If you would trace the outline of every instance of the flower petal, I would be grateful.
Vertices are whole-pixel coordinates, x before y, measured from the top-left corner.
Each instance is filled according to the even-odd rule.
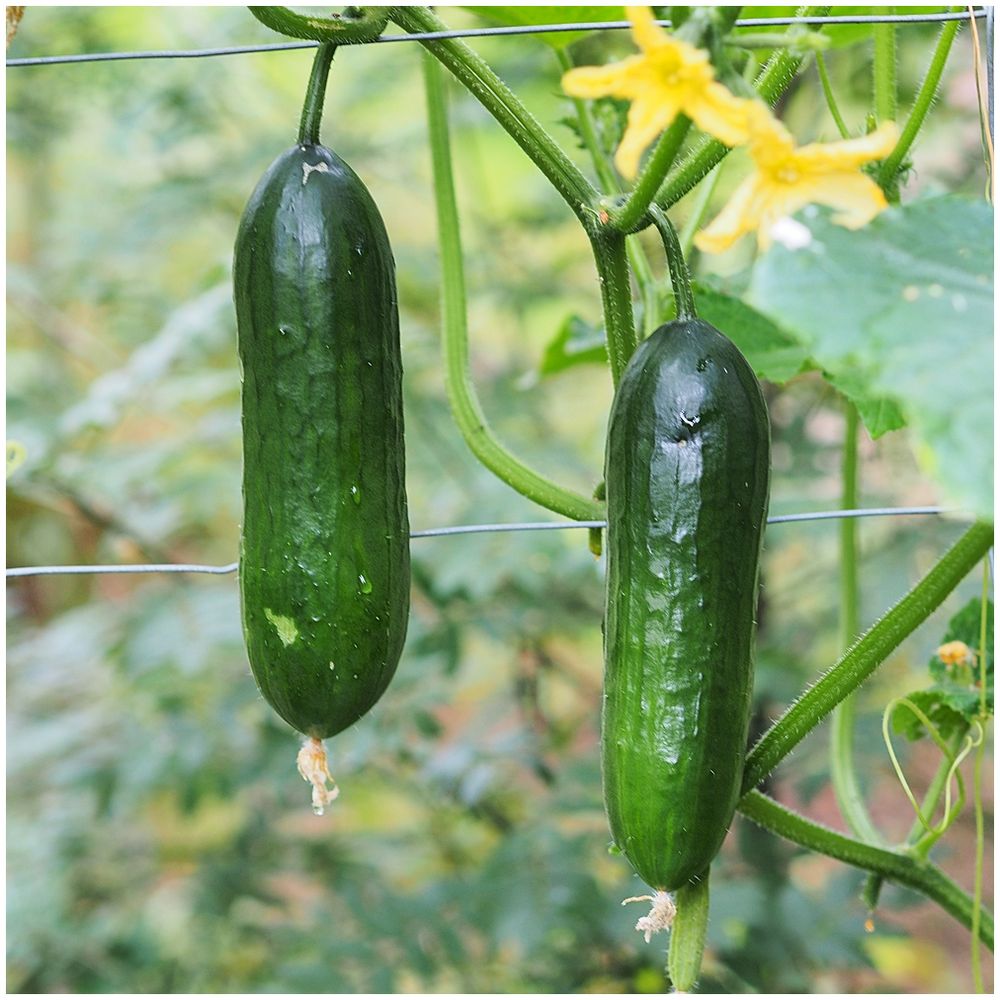
[[[711,82],[697,98],[689,99],[683,109],[698,127],[731,147],[747,142],[750,134],[749,106],[757,103],[736,97],[723,85]]]
[[[775,117],[770,108],[761,101],[748,101],[747,122],[751,155],[760,166],[765,167],[769,164],[786,161],[795,151],[794,138],[781,121]]]
[[[627,6],[624,8],[626,16],[632,25],[632,37],[639,47],[645,54],[663,45],[670,40],[666,32],[657,24],[652,11],[649,6]]]
[[[895,146],[898,139],[898,129],[894,122],[886,122],[873,132],[863,137],[826,143],[814,143],[802,147],[795,153],[797,160],[809,169],[829,171],[857,168],[871,161],[886,158]]]
[[[844,172],[824,175],[815,185],[815,190],[808,190],[813,185],[803,185],[803,194],[812,202],[826,205],[836,210],[831,221],[851,229],[861,228],[888,206],[884,193],[870,177],[861,173]]]
[[[562,78],[563,91],[570,96],[582,98],[597,98],[605,96],[613,96],[630,100],[643,89],[641,85],[647,78],[643,71],[645,60],[640,56],[633,56],[622,61],[604,66],[578,67],[567,71]]]
[[[679,109],[666,95],[660,93],[638,98],[634,100],[629,110],[626,131],[615,155],[615,164],[620,173],[628,179],[634,178],[638,170],[640,160],[644,151],[675,118]]]
[[[732,246],[741,236],[757,228],[765,206],[761,196],[762,192],[759,175],[755,172],[739,186],[722,211],[709,225],[695,236],[694,243],[699,250],[708,253],[720,253]]]

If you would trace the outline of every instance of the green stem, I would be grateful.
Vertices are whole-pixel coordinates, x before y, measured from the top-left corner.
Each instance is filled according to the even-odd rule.
[[[676,315],[678,320],[688,320],[696,318],[697,314],[689,273],[681,248],[676,230],[664,212],[656,206],[651,206],[650,212],[654,225],[662,238],[676,304]]]
[[[728,39],[726,44],[743,49],[763,49],[790,48],[800,51],[818,51],[830,47],[831,41],[830,37],[819,32],[820,31],[797,33],[795,37],[790,38],[787,34],[776,32],[758,32],[735,35]]]
[[[821,52],[816,52],[816,59],[817,69],[828,108],[842,138],[847,139],[850,135],[835,98],[828,73],[824,56]]]
[[[801,696],[763,736],[747,757],[743,783],[744,792],[754,787],[838,704],[872,674],[891,652],[928,617],[986,553],[992,544],[993,528],[990,523],[978,522],[971,526],[920,582],[873,626],[809,689]]]
[[[690,260],[694,252],[693,245],[695,235],[701,225],[715,191],[724,168],[720,165],[707,177],[707,182],[701,185],[693,199],[694,203],[689,216],[680,235],[681,248],[685,259]]]
[[[600,142],[589,103],[581,98],[571,98],[576,114],[581,138],[589,154],[599,181],[606,193],[620,193],[619,180],[609,158]],[[657,324],[655,317],[659,301],[657,281],[638,236],[629,236],[626,241],[627,258],[638,285],[644,308],[643,313],[644,333],[649,334]],[[574,67],[564,48],[557,51],[558,60],[563,73]]]
[[[343,44],[371,42],[380,36],[388,23],[389,11],[387,7],[350,7],[351,14],[316,17],[300,14],[286,7],[252,7],[248,8],[255,18],[273,30],[291,37]]]
[[[709,870],[678,889],[675,895],[676,914],[672,923],[668,959],[668,972],[674,991],[688,993],[693,989],[700,971],[706,938],[709,909]]]
[[[915,139],[934,100],[953,41],[961,25],[960,21],[945,22],[942,28],[924,79],[919,89],[912,109],[895,147],[881,164],[877,179],[883,190],[891,193],[896,187],[897,176],[903,161]]]
[[[896,29],[894,24],[885,22],[874,24],[873,91],[873,110],[878,124],[888,121],[895,121],[897,112],[897,68]],[[894,13],[894,8],[888,7],[887,15]]]
[[[841,814],[856,836],[871,843],[880,843],[882,838],[871,820],[859,785],[854,756],[854,738],[856,707],[856,695],[849,695],[833,710],[831,740],[831,780]],[[856,520],[846,517],[839,524],[841,581],[840,592],[840,626],[841,648],[848,649],[859,633],[859,595]],[[856,509],[859,505],[858,482],[858,437],[859,425],[857,408],[845,399],[845,431],[841,503],[842,509]]]
[[[553,185],[580,220],[589,234],[599,228],[594,209],[600,195],[593,186],[494,71],[468,46],[458,39],[441,39],[421,42],[480,102],[512,137]],[[446,30],[446,25],[425,7],[394,7],[390,9],[390,19],[410,34]]]
[[[679,115],[661,136],[623,205],[611,213],[610,224],[626,233],[634,231],[641,223],[656,195],[668,171],[674,162],[691,126],[691,120],[684,115]]]
[[[299,145],[317,145],[320,141],[320,129],[329,70],[336,50],[336,43],[321,43],[316,51],[308,84],[299,126],[298,141]]]
[[[950,752],[945,754],[921,801],[920,812],[925,817],[934,816],[946,785],[952,774],[952,762],[959,750],[969,728],[966,724],[960,730],[953,734],[948,748]],[[919,818],[914,822],[900,847],[911,853],[919,860],[925,859],[934,842],[929,842],[924,850],[914,848],[925,834],[924,827]],[[871,911],[877,906],[882,884],[881,876],[871,875],[868,879],[862,892],[862,896]]]
[[[637,343],[632,306],[632,299],[624,236],[612,230],[591,236],[591,243],[599,278],[608,352],[613,382],[616,387]]]
[[[441,72],[432,59],[425,55],[424,73],[442,268],[442,332],[446,371],[446,386],[454,418],[467,444],[480,461],[498,477],[527,498],[553,511],[578,520],[599,519],[604,515],[602,505],[582,495],[556,485],[512,456],[497,439],[488,424],[473,386],[469,369],[466,297],[459,224],[452,170],[445,95]]]
[[[973,796],[976,833],[976,848],[974,886],[974,902],[977,907],[981,906],[983,893],[984,826],[982,791],[982,773],[986,744],[986,727],[988,722],[986,692],[987,676],[987,640],[989,581],[989,563],[984,559],[979,646],[979,666],[980,708],[979,717],[982,730],[974,761],[973,782]],[[976,993],[985,993],[982,974],[980,949],[978,945],[978,932],[979,914],[975,912],[973,921],[972,968]]]
[[[586,100],[576,97],[569,97],[575,111],[582,141],[589,154],[600,184],[606,193],[619,192],[620,186],[616,173],[598,138],[597,130],[589,104]],[[560,49],[556,52],[560,68],[563,74],[574,68],[574,64],[565,49]]]
[[[974,883],[974,907],[972,926],[972,967],[975,992],[980,993],[985,992],[982,973],[979,940],[983,887],[983,868],[984,832],[982,790],[982,771],[986,740],[984,731],[980,744],[977,748],[974,760],[973,786],[974,809],[976,832],[976,857]]]
[[[931,899],[971,930],[978,921],[978,936],[992,951],[994,935],[992,916],[981,908],[977,911],[971,898],[936,866],[915,859],[903,853],[860,842],[800,816],[758,791],[752,790],[745,794],[738,806],[740,812],[758,825],[801,846],[879,875],[915,890]]]
[[[665,209],[670,208],[698,183],[706,174],[730,152],[730,148],[717,140],[706,138],[667,176],[656,197],[656,201]],[[786,49],[775,52],[768,61],[754,85],[760,97],[772,106],[788,88],[805,57],[801,54]],[[829,6],[801,7],[797,12],[797,16],[822,16],[828,12]]]
[[[920,804],[920,816],[932,819],[949,782],[955,773],[953,762],[961,749],[969,727],[966,723],[952,737],[950,745],[946,743],[943,751],[944,757]],[[937,836],[928,837],[924,824],[918,816],[911,827],[903,846],[912,849],[915,857],[925,859],[937,840]]]

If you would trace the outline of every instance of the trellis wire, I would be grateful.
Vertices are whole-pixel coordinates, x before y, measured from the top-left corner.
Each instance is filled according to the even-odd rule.
[[[309,41],[191,50],[115,52],[19,58],[7,60],[6,65],[12,67],[149,59],[183,59],[313,48],[320,43]],[[632,27],[629,21],[609,21],[507,26],[461,29],[433,32],[380,36],[372,42],[355,44],[370,44],[467,38],[496,37],[603,30],[625,30]],[[805,17],[751,18],[736,20],[735,25],[741,27],[787,26],[795,24],[821,25],[881,23],[916,24],[969,19],[969,12],[942,12],[923,14],[843,15]],[[988,10],[978,9],[972,15],[977,18],[989,17]],[[665,27],[671,27],[669,19],[656,22]]]
[[[17,567],[5,570],[7,578],[52,575],[167,573],[197,573],[223,575],[235,572],[238,568],[238,562],[218,566],[191,564],[144,564]],[[607,522],[595,520],[563,522],[533,522],[463,525],[434,528],[411,532],[410,539],[507,532],[604,528]],[[933,515],[957,512],[954,508],[930,506],[851,509],[796,513],[769,517],[767,523],[772,524],[853,518],[892,516]]]

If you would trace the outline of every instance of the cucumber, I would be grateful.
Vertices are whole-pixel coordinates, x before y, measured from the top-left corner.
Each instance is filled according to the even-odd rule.
[[[241,220],[235,250],[234,277],[239,354],[242,367],[243,515],[239,571],[243,627],[251,668],[262,695],[284,721],[316,742],[346,729],[375,705],[395,673],[406,634],[410,584],[409,535],[405,488],[400,346],[393,257],[382,219],[364,184],[341,158],[317,142],[301,142],[279,156],[256,187]]]
[[[646,884],[663,893],[676,890],[704,873],[722,845],[739,797],[751,704],[759,562],[768,501],[770,434],[766,407],[755,374],[734,344],[707,322],[691,318],[664,324],[636,349],[620,380],[611,411],[606,451],[607,533],[607,611],[605,627],[605,678],[602,717],[602,761],[605,802],[614,842]]]

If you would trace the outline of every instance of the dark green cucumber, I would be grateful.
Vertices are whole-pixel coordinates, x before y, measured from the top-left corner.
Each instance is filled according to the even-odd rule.
[[[611,411],[606,454],[607,530],[607,603],[602,748],[605,801],[614,841],[641,877],[656,890],[674,891],[705,870],[722,845],[739,797],[751,703],[759,561],[769,490],[769,421],[761,390],[752,369],[734,344],[706,322],[690,318],[662,326],[638,347],[622,376]]]
[[[321,740],[347,728],[374,705],[394,675],[404,642],[409,602],[409,536],[405,490],[400,348],[393,257],[382,220],[365,186],[348,165],[326,147],[307,143],[290,148],[273,163],[252,195],[243,216],[236,243],[234,281],[243,382],[243,515],[240,568],[243,627],[252,670],[263,696],[284,720],[301,732]]]

